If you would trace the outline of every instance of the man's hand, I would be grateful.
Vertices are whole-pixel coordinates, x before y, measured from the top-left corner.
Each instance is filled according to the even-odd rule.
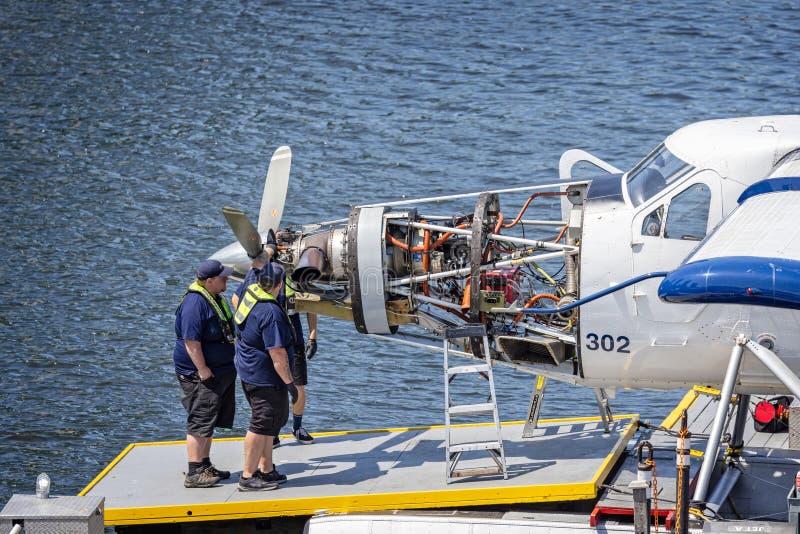
[[[293,381],[290,383],[286,384],[288,390],[290,395],[292,404],[294,404],[297,402],[299,393],[297,388]]]
[[[305,346],[305,350],[306,358],[309,359],[313,358],[317,351],[317,339],[308,339]]]
[[[263,248],[264,252],[268,255],[268,258],[272,258],[276,254],[278,249],[276,237],[275,233],[271,229],[268,233],[266,240],[263,244]]]
[[[214,376],[213,375],[213,374],[209,367],[206,366],[198,369],[198,375],[201,381],[205,381]]]

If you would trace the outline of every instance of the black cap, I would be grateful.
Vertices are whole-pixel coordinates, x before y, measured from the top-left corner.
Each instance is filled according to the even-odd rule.
[[[205,280],[209,278],[222,276],[223,277],[229,277],[233,272],[232,268],[223,266],[218,260],[208,259],[203,262],[198,268],[196,273],[198,280]]]

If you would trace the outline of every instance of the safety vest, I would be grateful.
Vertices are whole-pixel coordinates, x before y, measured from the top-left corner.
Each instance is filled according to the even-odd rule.
[[[239,335],[241,341],[241,331],[243,330],[245,322],[253,308],[259,303],[264,302],[272,302],[279,309],[287,324],[292,338],[292,345],[295,345],[295,333],[289,318],[286,312],[280,305],[274,296],[260,287],[259,284],[255,283],[248,286],[237,308],[234,321],[238,328]]]
[[[219,321],[225,340],[231,344],[235,341],[232,322],[233,315],[229,306],[224,297],[221,297],[219,302],[201,285],[195,280],[189,287],[187,291],[181,299],[181,305],[187,294],[192,292],[200,294],[207,301],[214,311]]]

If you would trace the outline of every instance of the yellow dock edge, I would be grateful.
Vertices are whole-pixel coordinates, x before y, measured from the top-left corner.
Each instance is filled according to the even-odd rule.
[[[229,520],[287,516],[309,516],[318,513],[336,513],[378,511],[392,509],[441,508],[534,502],[555,502],[591,499],[595,497],[598,481],[541,486],[484,488],[478,489],[339,496],[224,503],[137,508],[105,509],[105,522],[106,526],[153,524],[180,522]]]
[[[677,424],[681,417],[684,410],[688,410],[697,399],[702,395],[719,396],[720,390],[704,386],[698,386],[696,385],[686,393],[682,399],[670,413],[662,422],[660,426],[664,428],[671,429]]]
[[[230,520],[288,516],[305,516],[323,513],[363,512],[397,509],[467,507],[472,506],[576,501],[596,498],[599,487],[614,465],[638,427],[639,414],[615,415],[616,420],[630,420],[612,449],[602,462],[592,479],[584,482],[533,486],[501,486],[490,488],[453,489],[419,492],[407,492],[251,501],[122,508],[105,508],[105,525],[111,526]],[[86,494],[127,454],[135,447],[185,443],[185,441],[132,443],[105,468],[79,495]],[[333,436],[443,428],[443,424],[431,426],[326,432],[315,433],[320,436]],[[568,423],[601,421],[599,416],[541,420],[540,423]],[[505,426],[525,424],[524,420],[501,423]],[[463,427],[485,426],[485,423],[453,425]],[[226,441],[242,441],[244,438],[222,438]]]

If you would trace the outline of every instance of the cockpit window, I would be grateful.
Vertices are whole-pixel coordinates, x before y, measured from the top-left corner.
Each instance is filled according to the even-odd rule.
[[[627,185],[630,198],[634,206],[638,206],[654,196],[690,170],[693,167],[674,155],[662,144],[631,170],[627,179]]]

